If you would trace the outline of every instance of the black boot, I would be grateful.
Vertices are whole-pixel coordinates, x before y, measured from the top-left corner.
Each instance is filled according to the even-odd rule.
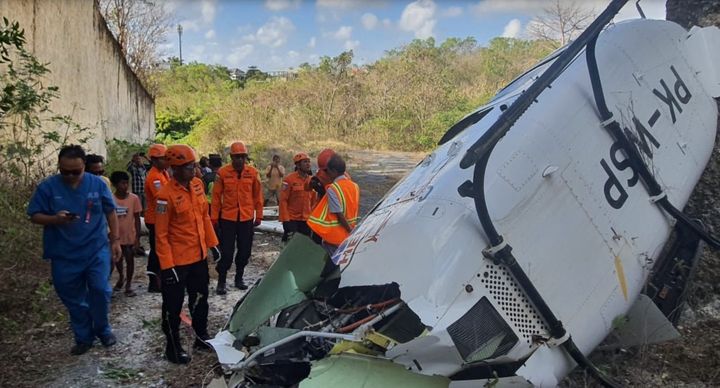
[[[248,287],[244,282],[242,278],[236,278],[234,283],[235,287],[241,290],[247,290],[248,288]]]
[[[173,363],[180,364],[185,364],[189,363],[191,359],[190,357],[181,346],[179,342],[175,343],[168,341],[165,353],[167,360]]]
[[[218,281],[216,289],[216,294],[219,295],[225,295],[227,294],[226,287],[226,274],[219,274],[218,277]]]

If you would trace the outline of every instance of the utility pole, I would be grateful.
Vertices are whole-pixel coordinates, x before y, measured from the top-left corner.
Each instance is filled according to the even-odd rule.
[[[182,36],[183,28],[181,24],[178,24],[177,29],[179,41],[179,56],[180,64],[181,66],[183,62],[182,59]]]

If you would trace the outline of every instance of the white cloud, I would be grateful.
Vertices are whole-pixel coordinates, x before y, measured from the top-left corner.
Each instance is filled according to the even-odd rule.
[[[344,43],[344,49],[347,50],[353,50],[357,48],[359,46],[360,42],[356,40],[349,40]]]
[[[218,64],[221,62],[223,58],[222,54],[213,54],[211,57],[211,62],[214,64]]]
[[[496,13],[505,13],[518,12],[526,14],[535,14],[541,12],[545,8],[550,5],[553,0],[515,0],[511,1],[503,0],[482,0],[475,5],[470,6],[470,10],[474,13],[480,16]]]
[[[382,22],[384,27],[388,28],[392,26],[392,21],[390,19],[385,18]]]
[[[511,38],[518,38],[522,29],[522,22],[516,18],[509,21],[504,28],[502,35],[502,37]]]
[[[444,17],[449,18],[461,16],[463,13],[463,8],[458,6],[453,6],[446,9],[441,12],[441,16]]]
[[[269,47],[279,47],[285,44],[290,33],[295,30],[295,27],[289,19],[284,17],[272,17],[267,23],[260,27],[254,35],[246,36],[245,39],[252,41],[257,41]]]
[[[337,31],[331,34],[334,39],[341,40],[347,40],[351,38],[352,32],[352,27],[350,26],[341,26]]]
[[[212,23],[214,20],[216,12],[216,0],[203,0],[201,4],[201,10],[202,18],[203,22],[208,23]]]
[[[226,59],[230,65],[235,67],[239,67],[244,64],[242,63],[246,58],[252,54],[254,50],[254,46],[250,44],[247,44],[242,46],[234,48],[231,53],[227,57]]]
[[[307,45],[310,48],[315,48],[316,44],[316,37],[312,36],[314,37],[311,37]]]
[[[178,23],[181,25],[184,31],[188,31],[199,32],[200,30],[200,26],[198,22],[194,20],[184,20]],[[171,33],[174,33],[175,28],[171,29]]]
[[[265,0],[265,7],[272,11],[282,11],[290,9],[295,9],[299,8],[301,1],[299,0]]]
[[[299,53],[296,51],[292,50],[287,53],[288,59],[292,61],[296,60],[299,56]]]
[[[365,8],[383,6],[387,1],[377,0],[366,0],[362,1],[354,0],[317,0],[316,6],[320,8],[341,9]]]
[[[205,34],[205,38],[209,40],[211,40],[215,38],[216,36],[216,34],[214,30],[212,29],[210,30],[208,30]]]
[[[436,23],[435,14],[437,8],[435,4],[432,0],[417,0],[407,5],[403,11],[399,23],[399,27],[403,30],[413,32],[416,38],[425,39],[434,35],[433,29]]]
[[[369,30],[373,30],[378,24],[379,22],[378,17],[371,13],[364,13],[361,18],[361,22],[365,29]]]

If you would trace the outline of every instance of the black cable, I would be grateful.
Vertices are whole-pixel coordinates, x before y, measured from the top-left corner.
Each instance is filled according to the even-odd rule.
[[[655,197],[663,195],[663,190],[648,167],[643,161],[641,154],[635,143],[631,142],[617,121],[612,120],[613,115],[608,109],[604,95],[598,69],[595,52],[597,36],[588,43],[586,51],[587,63],[594,97],[600,118],[603,122],[609,122],[605,127],[613,139],[618,142],[633,170],[637,172],[643,185],[650,196]],[[693,232],[715,250],[720,248],[720,241],[704,230],[700,224],[693,221],[688,216],[671,204],[666,195],[654,202],[675,219]]]

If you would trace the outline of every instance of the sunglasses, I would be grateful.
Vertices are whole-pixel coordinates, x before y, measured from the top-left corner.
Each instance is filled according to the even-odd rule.
[[[181,166],[179,167],[187,171],[194,171],[196,166],[196,164],[194,163],[191,163],[184,165]]]
[[[66,176],[71,176],[69,175],[77,176],[81,175],[83,172],[83,170],[82,169],[74,170],[68,170],[60,169],[59,171],[61,175]]]
[[[98,171],[88,171],[92,174],[98,176],[103,175],[105,172],[105,170],[100,170]]]

